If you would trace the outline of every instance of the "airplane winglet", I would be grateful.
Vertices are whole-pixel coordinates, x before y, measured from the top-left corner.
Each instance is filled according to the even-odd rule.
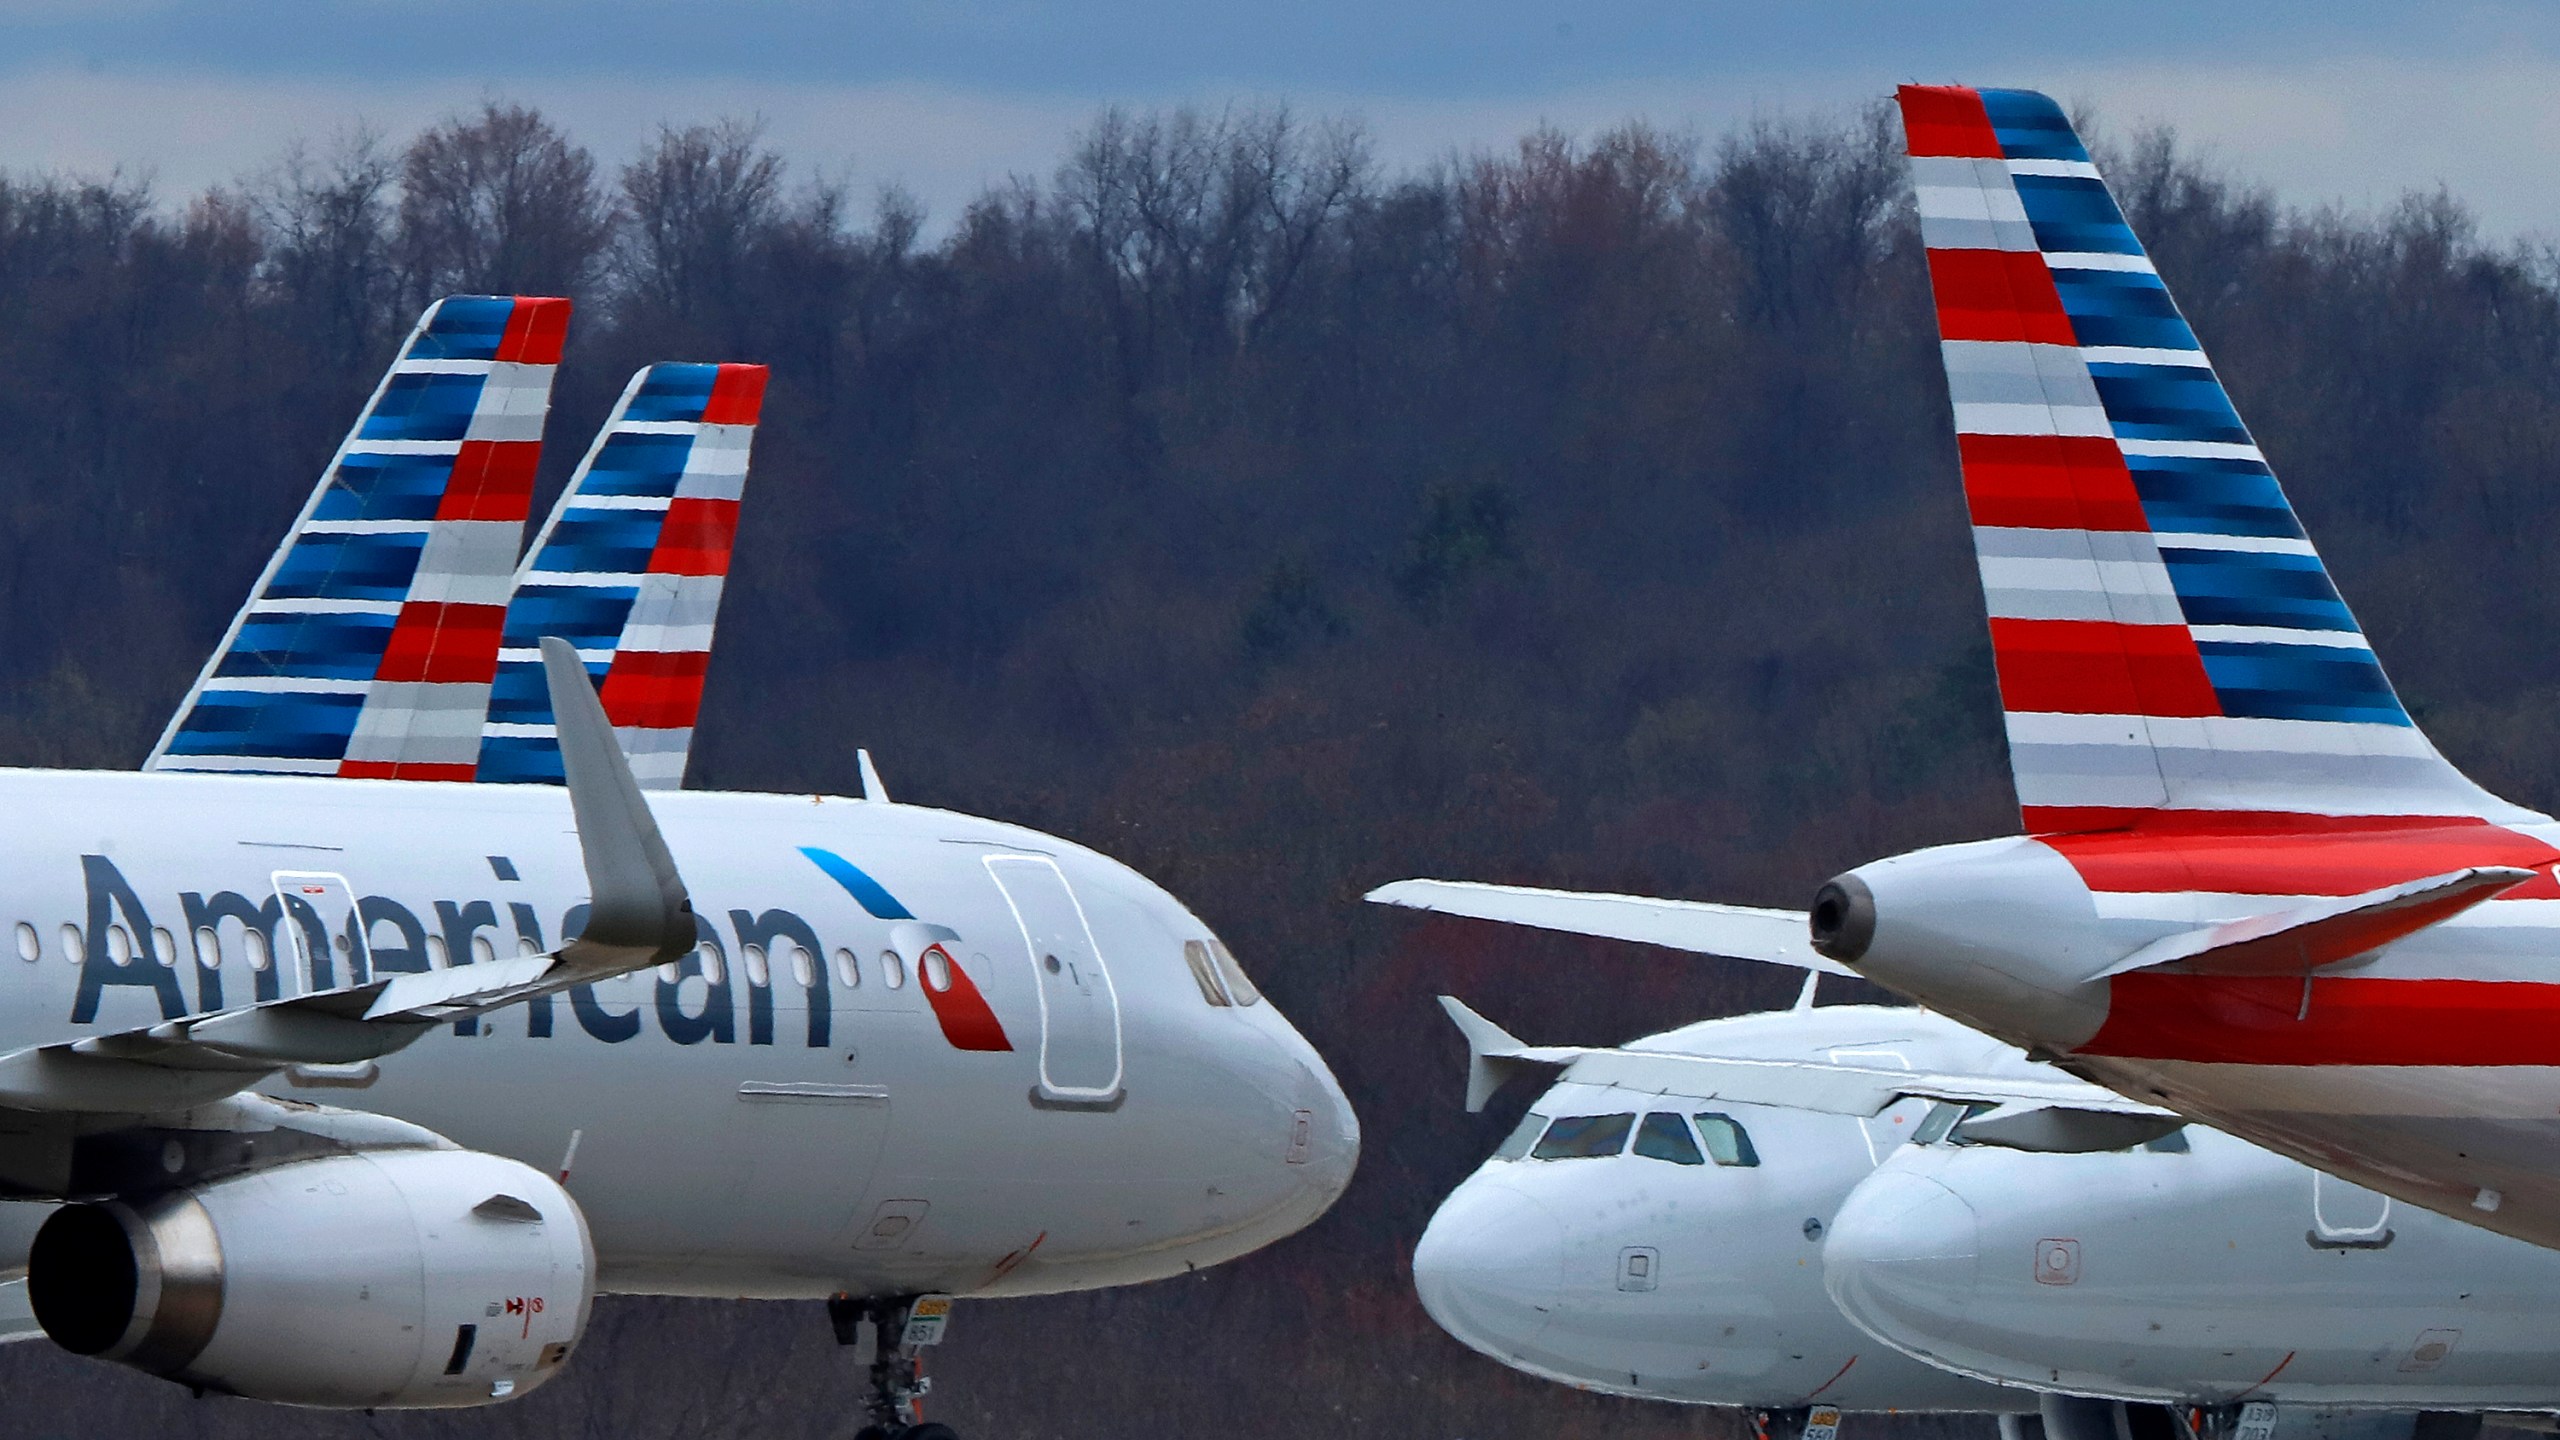
[[[566,639],[545,635],[540,644],[565,776],[590,885],[590,911],[580,934],[563,947],[563,958],[583,969],[616,971],[677,960],[698,942],[688,893],[583,663]]]
[[[1531,1066],[1568,1064],[1585,1053],[1582,1049],[1561,1047],[1531,1047],[1452,996],[1442,995],[1437,1000],[1466,1040],[1469,1050],[1468,1088],[1465,1109],[1470,1113],[1481,1112],[1494,1094],[1515,1074]]]
[[[2106,979],[2145,969],[2220,975],[2307,975],[2362,955],[2459,914],[2533,877],[2538,872],[2510,866],[2479,866],[2174,934],[2145,945],[2091,978]]]

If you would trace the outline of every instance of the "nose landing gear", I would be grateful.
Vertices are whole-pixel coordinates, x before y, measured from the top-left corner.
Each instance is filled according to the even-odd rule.
[[[930,1391],[931,1381],[922,1373],[921,1349],[939,1341],[951,1306],[948,1296],[856,1297],[838,1294],[827,1302],[829,1318],[839,1346],[858,1346],[867,1328],[875,1343],[869,1373],[864,1426],[855,1433],[854,1440],[959,1440],[950,1426],[921,1420],[919,1401]]]

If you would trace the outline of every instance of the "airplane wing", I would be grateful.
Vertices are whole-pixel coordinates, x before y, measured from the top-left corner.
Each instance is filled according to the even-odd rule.
[[[2389,886],[2352,896],[2319,900],[2297,907],[2170,935],[2141,948],[2092,978],[2106,978],[2146,969],[2173,969],[2182,973],[2222,975],[2304,975],[2366,954],[2424,928],[2442,922],[2533,877],[2536,871],[2506,866],[2480,866]]]
[[[1364,896],[1370,902],[1590,936],[1649,944],[1696,953],[1759,961],[1844,976],[1855,972],[1811,950],[1806,913],[1701,902],[1415,878],[1381,886]]]
[[[559,749],[590,886],[590,912],[579,934],[549,954],[391,976],[138,1029],[31,1048],[0,1056],[0,1106],[29,1110],[150,1113],[189,1108],[228,1096],[291,1064],[346,1064],[374,1059],[402,1048],[439,1023],[681,958],[698,940],[689,896],[583,667],[568,643],[548,636],[541,642],[553,706],[561,717]]]
[[[1964,1105],[1972,1112],[1959,1127],[1967,1139],[2025,1149],[2104,1149],[2155,1137],[2185,1123],[2183,1117],[2056,1071],[2048,1078],[1929,1073],[1812,1061],[1731,1058],[1607,1047],[1543,1047],[1526,1045],[1451,996],[1439,1001],[1466,1038],[1470,1051],[1468,1111],[1478,1111],[1505,1080],[1527,1068],[1556,1069],[1560,1079],[1699,1100],[1717,1100],[1866,1118],[1910,1097]]]

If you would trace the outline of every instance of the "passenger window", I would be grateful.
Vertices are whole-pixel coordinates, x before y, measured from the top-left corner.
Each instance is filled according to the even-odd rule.
[[[1504,1161],[1516,1161],[1527,1155],[1531,1147],[1547,1127],[1550,1117],[1532,1111],[1527,1114],[1497,1149],[1492,1158]]]
[[[17,952],[23,962],[36,963],[42,959],[41,941],[34,927],[26,922],[18,922],[13,929]]]
[[[1685,1121],[1678,1114],[1655,1112],[1645,1115],[1632,1148],[1637,1155],[1682,1165],[1703,1165],[1705,1161]]]
[[[243,936],[244,955],[253,972],[265,973],[273,963],[271,944],[265,932],[255,929],[244,929]]]
[[[429,936],[426,940],[426,947],[430,969],[440,969],[449,968],[452,963],[448,943],[438,936]]]
[[[59,935],[62,951],[66,959],[74,963],[82,963],[85,959],[85,939],[79,926],[66,924],[60,927]]]
[[[742,946],[741,954],[747,982],[751,987],[759,989],[769,988],[770,972],[769,959],[765,948],[757,943]]]
[[[134,956],[134,943],[122,924],[110,924],[107,933],[107,949],[110,960],[119,967],[129,964]]]
[[[1760,1162],[1745,1129],[1727,1115],[1709,1112],[1695,1115],[1698,1134],[1708,1155],[1717,1165],[1733,1167],[1756,1167]]]
[[[839,948],[833,953],[837,979],[846,989],[859,988],[861,980],[857,957],[849,948]]]
[[[882,951],[879,962],[883,983],[891,990],[903,989],[906,979],[905,962],[896,951]]]
[[[812,952],[805,947],[795,943],[792,950],[791,967],[794,980],[804,990],[815,988],[818,981],[817,962]]]
[[[725,964],[720,951],[714,946],[706,942],[696,946],[702,974],[708,984],[715,987],[723,985],[726,981]]]
[[[487,936],[474,936],[471,943],[471,951],[473,963],[488,964],[494,963],[497,957],[494,943]]]
[[[1615,1156],[1623,1151],[1636,1119],[1632,1112],[1608,1115],[1568,1117],[1555,1120],[1531,1152],[1535,1159],[1596,1158]]]
[[[1234,956],[1223,943],[1213,938],[1208,945],[1226,989],[1238,1006],[1250,1006],[1258,1003],[1260,996],[1258,991],[1244,974]]]
[[[175,939],[171,931],[164,927],[153,929],[153,935],[158,963],[165,968],[175,968],[177,956]]]
[[[1206,944],[1197,940],[1190,940],[1183,943],[1184,957],[1205,1002],[1214,1007],[1226,1007],[1232,1004],[1217,976],[1214,961]]]
[[[199,927],[194,933],[194,944],[197,963],[205,969],[219,969],[222,962],[222,953],[218,931],[211,927]]]

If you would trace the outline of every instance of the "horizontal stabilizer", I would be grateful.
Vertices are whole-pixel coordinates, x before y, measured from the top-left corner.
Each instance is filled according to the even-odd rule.
[[[1370,902],[1575,934],[1655,945],[1689,952],[1750,960],[1841,975],[1854,973],[1811,950],[1806,914],[1800,912],[1689,901],[1452,881],[1420,879],[1388,883],[1366,894]]]
[[[2532,877],[2535,871],[2505,866],[2481,866],[2170,935],[2146,945],[2092,978],[2107,978],[2141,970],[2233,976],[2305,975],[2367,954],[2415,932],[2448,919]]]
[[[1655,1050],[1527,1045],[1452,997],[1442,996],[1439,1001],[1466,1038],[1470,1050],[1469,1111],[1476,1111],[1510,1076],[1530,1067],[1558,1068],[1562,1080],[1697,1100],[1711,1100],[1870,1118],[1906,1097],[1971,1105],[2057,1108],[2100,1115],[2174,1118],[2168,1110],[2134,1101],[2084,1081],[2058,1074],[2048,1079],[1943,1074],[1845,1065],[1813,1060],[1740,1059]],[[2014,1143],[1996,1137],[1987,1143]]]

